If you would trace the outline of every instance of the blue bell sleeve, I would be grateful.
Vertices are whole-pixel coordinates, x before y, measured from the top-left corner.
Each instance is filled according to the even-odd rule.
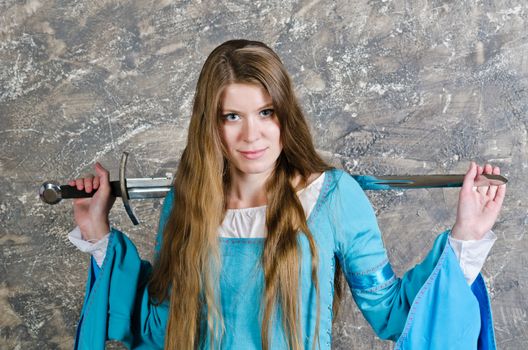
[[[105,259],[100,269],[92,262],[89,272],[84,303],[78,328],[75,345],[75,349],[104,350],[106,340],[119,340],[130,349],[163,349],[165,332],[168,313],[168,300],[157,305],[150,302],[148,290],[148,283],[152,270],[150,262],[141,259],[133,242],[123,233],[112,227]],[[159,238],[165,224],[172,205],[172,197],[167,196],[164,202],[158,233]]]
[[[336,256],[339,260],[355,301],[366,319],[380,338],[396,341],[396,349],[430,349],[453,348],[476,349],[478,341],[482,338],[493,340],[492,328],[487,338],[481,334],[481,312],[483,308],[488,312],[490,322],[489,301],[481,277],[477,279],[477,285],[473,288],[481,294],[481,299],[475,297],[476,293],[468,286],[454,253],[448,242],[448,230],[437,237],[431,250],[421,263],[408,271],[400,278],[395,275],[391,267],[372,206],[358,183],[348,173],[343,173],[336,185],[334,211],[336,216],[335,223]],[[495,348],[491,345],[485,349]]]

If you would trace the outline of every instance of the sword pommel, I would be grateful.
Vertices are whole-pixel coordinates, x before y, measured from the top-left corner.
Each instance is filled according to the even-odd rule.
[[[62,199],[60,186],[56,183],[52,182],[46,182],[44,183],[43,183],[39,190],[39,195],[41,199],[41,200],[48,204],[55,204],[59,203]]]

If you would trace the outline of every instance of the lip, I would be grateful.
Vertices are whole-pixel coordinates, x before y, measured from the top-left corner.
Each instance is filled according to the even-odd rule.
[[[261,157],[265,152],[267,149],[268,148],[263,148],[265,149],[250,151],[239,151],[245,158],[250,159],[257,159]]]

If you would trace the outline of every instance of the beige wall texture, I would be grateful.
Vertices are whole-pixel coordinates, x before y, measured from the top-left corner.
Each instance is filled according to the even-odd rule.
[[[527,241],[528,121],[528,3],[523,0],[392,0],[236,1],[2,0],[0,10],[0,349],[71,349],[83,297],[89,257],[73,248],[66,235],[74,225],[69,201],[51,207],[40,202],[36,191],[44,180],[64,181],[90,172],[97,159],[109,168],[116,179],[120,153],[130,151],[128,176],[162,175],[175,170],[185,142],[191,103],[199,70],[209,52],[223,41],[234,38],[263,40],[279,53],[292,76],[319,151],[348,172],[362,174],[433,174],[464,173],[470,160],[498,164],[510,181],[503,211],[495,227],[498,239],[482,271],[490,290],[498,344],[501,349],[528,349],[528,245]],[[423,189],[367,193],[375,207],[394,269],[401,274],[419,262],[429,250],[436,235],[454,225],[457,189]],[[377,339],[348,294],[334,328],[333,349],[391,349],[393,344]],[[145,259],[151,259],[160,199],[132,203],[143,224],[133,227],[118,201],[110,221],[132,237]]]

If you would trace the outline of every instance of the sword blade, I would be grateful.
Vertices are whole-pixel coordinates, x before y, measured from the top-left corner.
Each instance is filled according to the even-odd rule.
[[[165,177],[165,178],[126,178],[127,186],[127,191],[130,199],[138,199],[159,198],[163,198],[170,191],[172,184],[173,179]]]
[[[464,174],[455,174],[453,175],[408,175],[404,176],[394,175],[381,176],[365,175],[351,175],[359,184],[363,190],[382,190],[401,189],[424,188],[438,188],[461,187],[464,179]],[[500,175],[482,174],[475,181],[474,186],[479,187],[495,185],[496,186],[505,184],[508,180],[504,177]]]

